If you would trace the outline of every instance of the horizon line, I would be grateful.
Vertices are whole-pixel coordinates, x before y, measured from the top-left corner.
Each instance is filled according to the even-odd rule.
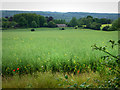
[[[47,11],[43,10],[45,11],[41,10],[24,10],[20,9],[22,10],[18,9],[0,9],[2,11],[35,11],[48,12],[57,12],[62,13],[75,12],[73,11],[68,11],[64,12],[56,11],[49,11],[45,10]],[[74,11],[76,12],[89,13],[99,13],[112,14],[119,14],[119,12],[89,12],[85,11],[87,12],[79,11]]]

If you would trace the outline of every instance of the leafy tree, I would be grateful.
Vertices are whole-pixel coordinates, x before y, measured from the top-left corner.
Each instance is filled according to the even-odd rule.
[[[74,17],[73,17],[69,24],[70,24],[70,26],[74,27],[78,25],[77,19]]]
[[[6,29],[10,27],[9,21],[2,21],[2,28],[5,28]]]
[[[83,18],[82,18],[78,19],[77,23],[78,21],[78,26],[81,27],[83,27],[81,26],[85,24],[84,23]]]
[[[37,28],[38,25],[37,24],[35,21],[32,21],[32,28]]]
[[[12,15],[9,19],[9,21],[13,21],[13,18]]]
[[[12,22],[10,21],[3,21],[2,23],[2,27],[5,28],[13,28],[17,26],[17,23],[13,21]]]
[[[53,21],[54,18],[51,16],[50,17],[46,17],[47,21],[48,22]]]
[[[85,18],[89,18],[93,19],[93,17],[92,16],[88,16]]]
[[[47,22],[45,17],[40,15],[38,15],[34,13],[20,13],[22,14],[17,14],[13,16],[13,20],[19,24],[21,24],[19,19],[22,17],[23,18],[24,18],[27,25],[27,27],[31,27],[32,25],[32,21],[35,21],[38,27],[42,27],[45,22]],[[20,26],[21,28],[21,25]],[[23,26],[23,25],[22,24],[22,26]]]
[[[19,23],[20,27],[27,27],[28,24],[26,19],[24,17],[20,17],[19,20],[18,25]]]
[[[48,22],[48,27],[54,28],[55,26],[56,28],[56,24],[52,21]]]
[[[45,17],[40,15],[38,15],[39,19],[39,26],[42,27],[45,25],[43,24],[47,22],[47,21]]]
[[[116,19],[118,20],[113,21],[112,26],[108,29],[111,30],[120,30],[120,18]]]
[[[10,23],[10,27],[15,28],[17,25],[18,24],[14,21],[13,21],[11,22]]]
[[[43,24],[44,27],[48,27],[48,24],[46,23]]]
[[[91,29],[100,30],[101,24],[99,23],[93,22],[90,27]]]
[[[94,18],[93,21],[98,23],[105,24],[111,24],[112,20],[111,22],[111,19],[101,18],[102,19],[96,18]]]
[[[110,27],[111,26],[105,26],[105,28],[104,26],[102,30],[104,31],[108,31]]]
[[[3,17],[2,20],[3,21],[8,21],[8,19]]]
[[[61,19],[52,20],[55,22],[53,23],[60,24],[66,24],[66,21]]]

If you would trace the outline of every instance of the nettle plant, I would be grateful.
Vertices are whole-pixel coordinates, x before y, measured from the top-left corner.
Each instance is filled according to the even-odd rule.
[[[119,54],[120,46],[120,41],[119,39],[116,43],[114,40],[109,40],[109,42],[111,43],[111,47],[113,51],[114,49],[115,48],[113,47],[118,46],[118,55],[114,55],[109,51],[107,51],[107,46],[98,46],[95,44],[91,46],[94,50],[98,50],[103,52],[107,54],[106,56],[102,56],[98,63],[98,70],[96,70],[102,73],[102,74],[106,73],[105,74],[111,75],[115,75],[115,77],[111,79],[109,79],[106,81],[104,81],[109,83],[104,84],[106,85],[101,87],[119,87],[120,85],[119,81],[120,83],[120,76],[119,78],[120,72],[120,66],[119,68],[120,64],[120,52]],[[105,73],[106,69],[108,71]]]

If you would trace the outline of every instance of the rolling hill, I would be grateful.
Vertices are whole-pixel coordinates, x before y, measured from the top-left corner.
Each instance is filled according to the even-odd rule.
[[[25,11],[11,10],[0,10],[2,13],[2,17],[4,17],[8,16],[8,17],[12,16],[16,14],[23,13],[34,13],[45,16],[51,16],[55,19],[65,19],[66,21],[70,21],[72,17],[76,17],[77,19],[88,16],[89,15],[94,17],[95,18],[105,18],[114,20],[118,18],[118,14],[114,13],[96,13],[82,12],[65,12],[67,13],[63,12],[57,12],[43,11]]]

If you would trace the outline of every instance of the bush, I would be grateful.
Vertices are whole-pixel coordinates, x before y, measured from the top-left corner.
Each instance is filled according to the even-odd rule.
[[[31,29],[31,31],[35,31],[35,29]]]
[[[36,21],[32,21],[32,26],[31,24],[32,28],[37,28],[38,25],[37,25]]]
[[[114,31],[118,31],[120,27],[120,18],[118,18],[118,19],[113,21],[112,23],[112,27],[111,25],[110,30]]]
[[[90,26],[91,29],[100,30],[101,24],[99,23],[93,22]]]
[[[46,23],[43,24],[44,27],[48,27],[48,24]]]
[[[52,21],[51,20],[48,24],[48,28],[49,27],[53,28],[56,27],[56,24]]]
[[[111,26],[105,26],[105,28],[104,26],[102,30],[104,31],[108,31],[110,27]]]
[[[73,27],[76,29],[79,27],[77,26]]]
[[[65,28],[59,28],[59,30],[65,30]]]

